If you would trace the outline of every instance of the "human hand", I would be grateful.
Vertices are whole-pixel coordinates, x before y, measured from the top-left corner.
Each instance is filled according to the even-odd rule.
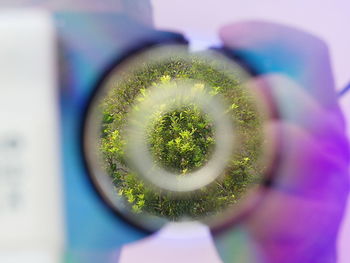
[[[268,123],[268,129],[279,135],[281,144],[278,150],[280,161],[276,171],[277,177],[262,203],[242,225],[247,235],[246,249],[250,257],[243,258],[230,251],[232,245],[231,240],[235,230],[228,230],[225,234],[216,237],[216,244],[225,262],[291,262],[295,263],[332,262],[336,262],[336,241],[340,223],[342,218],[349,189],[348,180],[348,148],[342,115],[337,103],[332,73],[326,44],[314,36],[295,29],[275,24],[259,22],[244,22],[223,27],[220,32],[220,36],[225,46],[233,50],[250,65],[261,74],[252,81],[259,87],[266,86],[273,97],[280,119]]]

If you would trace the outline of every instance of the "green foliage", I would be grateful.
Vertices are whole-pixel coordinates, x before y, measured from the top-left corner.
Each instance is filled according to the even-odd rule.
[[[149,139],[148,137],[151,153],[154,155],[156,163],[161,165],[171,171],[184,174],[202,166],[207,161],[210,156],[210,153],[214,145],[214,141],[212,128],[212,124],[207,116],[203,115],[195,105],[189,105],[189,106],[169,112],[157,118],[149,129]]]
[[[258,183],[261,178],[261,168],[257,164],[261,151],[262,140],[261,131],[261,120],[250,95],[243,89],[240,78],[230,72],[216,70],[215,62],[194,56],[189,60],[175,57],[161,64],[150,64],[126,76],[122,80],[113,83],[110,92],[100,105],[103,116],[100,149],[104,163],[104,167],[113,180],[117,194],[124,198],[127,205],[136,213],[145,212],[175,220],[185,217],[197,218],[212,215],[232,204],[237,203],[251,185]],[[137,176],[126,164],[125,157],[125,147],[126,143],[123,132],[127,124],[127,115],[130,109],[135,106],[135,101],[141,101],[147,98],[147,88],[161,83],[165,83],[175,79],[190,79],[196,82],[195,88],[203,88],[203,83],[210,86],[210,95],[215,96],[219,95],[225,98],[229,106],[227,113],[231,115],[240,141],[238,148],[225,172],[222,180],[202,189],[195,194],[176,198],[170,194],[165,194],[148,187]],[[155,159],[157,164],[180,174],[185,174],[202,166],[210,159],[210,154],[215,146],[214,133],[214,128],[209,117],[201,112],[194,104],[159,115],[148,129],[148,138],[149,148]]]

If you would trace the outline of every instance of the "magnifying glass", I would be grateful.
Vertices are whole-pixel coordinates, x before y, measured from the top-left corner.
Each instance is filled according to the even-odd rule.
[[[244,218],[263,198],[274,176],[276,140],[265,129],[267,123],[272,119],[274,114],[266,94],[262,93],[262,88],[251,85],[252,74],[246,67],[217,50],[210,50],[195,53],[188,51],[187,46],[178,44],[164,44],[151,46],[134,52],[122,60],[116,61],[113,68],[104,75],[91,99],[86,113],[83,130],[83,154],[90,178],[99,194],[116,214],[138,228],[152,233],[170,221],[200,221],[205,223],[215,232]]]

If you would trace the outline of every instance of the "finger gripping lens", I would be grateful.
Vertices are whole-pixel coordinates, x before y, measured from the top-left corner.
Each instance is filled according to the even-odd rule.
[[[189,53],[185,47],[180,45],[155,46],[139,51],[116,65],[106,76],[101,83],[89,106],[84,127],[84,155],[90,176],[100,194],[116,213],[141,228],[154,231],[168,221],[201,220],[214,228],[240,217],[252,204],[251,199],[262,189],[266,170],[270,164],[267,143],[267,135],[264,131],[268,113],[261,98],[254,93],[255,88],[248,84],[251,77],[241,66],[215,51],[208,51],[204,53]]]

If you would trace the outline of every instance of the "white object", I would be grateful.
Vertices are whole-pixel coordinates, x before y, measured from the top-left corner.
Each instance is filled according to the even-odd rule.
[[[208,227],[198,222],[184,222],[182,223],[170,223],[155,234],[142,240],[123,246],[121,253],[119,263],[138,263],[142,262],[163,263],[165,262],[170,263],[192,263],[196,262],[207,263],[222,263],[214,244]]]
[[[28,262],[43,263],[60,262],[60,254],[63,244],[63,235],[64,231],[61,201],[61,190],[59,158],[58,123],[56,77],[56,43],[53,22],[47,13],[40,11],[8,11],[0,11],[0,263],[15,263]]]

